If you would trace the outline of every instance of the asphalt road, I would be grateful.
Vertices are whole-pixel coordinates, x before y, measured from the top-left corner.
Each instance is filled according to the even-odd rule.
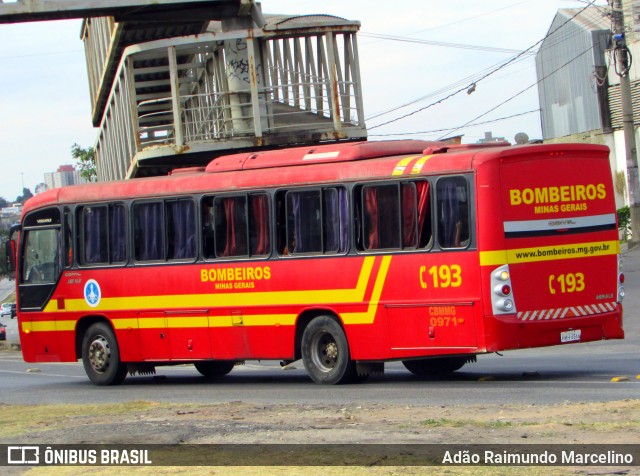
[[[111,403],[134,400],[173,402],[213,403],[239,401],[250,403],[349,404],[371,402],[408,405],[461,405],[499,403],[506,404],[550,404],[555,403],[609,401],[638,398],[640,394],[640,265],[640,246],[624,254],[627,296],[625,300],[625,340],[607,341],[507,352],[502,356],[494,355],[479,356],[477,364],[470,364],[446,379],[420,380],[415,378],[398,363],[387,364],[384,375],[373,377],[363,383],[343,386],[319,386],[312,383],[306,375],[301,361],[284,370],[275,362],[249,362],[244,366],[237,367],[221,382],[208,382],[191,366],[159,367],[156,376],[128,377],[123,385],[116,387],[96,387],[89,382],[80,363],[30,364],[23,362],[19,352],[0,352],[0,402],[18,404],[67,403]],[[8,323],[9,338],[16,334],[16,319]]]

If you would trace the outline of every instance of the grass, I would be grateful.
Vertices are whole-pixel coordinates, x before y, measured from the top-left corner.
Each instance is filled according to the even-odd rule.
[[[481,420],[463,419],[458,420],[454,419],[441,418],[439,419],[429,419],[421,421],[421,425],[434,428],[439,427],[461,428],[472,427],[488,429],[499,429],[517,426],[530,426],[539,425],[541,422],[534,422],[524,421],[518,422],[506,420],[493,420],[485,421]]]
[[[40,405],[0,405],[0,439],[6,440],[18,438],[23,435],[36,431],[47,431],[69,426],[75,420],[100,418],[107,419],[111,416],[131,415],[133,417],[142,414],[151,414],[163,405],[155,402],[132,401],[123,403],[94,405],[88,404],[62,404]]]

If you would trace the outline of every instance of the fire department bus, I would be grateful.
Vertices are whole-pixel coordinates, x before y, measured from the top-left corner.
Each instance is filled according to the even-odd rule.
[[[622,306],[623,291],[613,186],[606,147],[590,145],[456,145],[421,140],[330,144],[216,157],[206,167],[177,170],[167,176],[67,187],[44,192],[26,202],[18,236],[11,243],[16,259],[20,338],[26,362],[67,362],[82,359],[89,379],[97,385],[119,384],[129,374],[153,374],[156,366],[192,363],[207,378],[219,378],[246,360],[302,361],[313,382],[324,384],[344,383],[382,372],[385,361],[401,361],[409,371],[421,377],[456,370],[483,353],[610,339],[623,339]]]

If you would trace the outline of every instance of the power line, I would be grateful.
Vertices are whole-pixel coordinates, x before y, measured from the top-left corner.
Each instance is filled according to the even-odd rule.
[[[404,136],[409,135],[432,134],[452,130],[452,128],[445,128],[443,129],[438,129],[427,131],[406,132],[402,133],[374,134],[368,135],[371,137]],[[473,127],[501,121],[541,111],[538,109],[532,110],[507,116],[502,117],[486,121],[470,124],[467,125]]]
[[[494,47],[475,45],[454,43],[430,40],[410,38],[403,36],[397,36],[364,32],[360,32],[358,35],[366,37],[393,41],[406,42],[420,44],[425,44],[431,46],[447,47],[451,48],[475,50],[476,51],[484,51],[498,53],[508,53],[512,54],[523,53],[523,50],[518,50]],[[536,54],[531,52],[527,54]]]
[[[456,131],[468,126],[475,121],[495,110],[519,96],[549,77],[567,66],[589,52],[593,50],[593,45],[587,49],[545,76],[522,90],[509,98],[476,117],[464,124],[454,129],[450,130],[444,135],[439,137],[438,141]]]
[[[545,40],[558,31],[592,5],[597,0],[590,0],[589,4],[581,9],[556,28],[548,33],[541,39],[525,50],[516,55],[512,58],[504,62],[472,83],[460,88],[443,98],[406,114],[374,126],[367,129],[372,130],[406,118],[441,103],[462,92],[467,90],[471,87],[509,65],[520,59],[531,51]],[[386,114],[404,106],[401,106],[385,113]],[[384,114],[377,114],[377,117]]]

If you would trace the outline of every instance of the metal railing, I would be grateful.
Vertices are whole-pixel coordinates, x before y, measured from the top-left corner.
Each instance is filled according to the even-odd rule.
[[[96,154],[99,180],[111,180],[135,176],[139,167],[159,157],[174,156],[177,167],[192,152],[229,150],[322,140],[349,139],[366,137],[358,63],[355,28],[337,30],[325,29],[313,32],[296,30],[293,35],[285,36],[282,31],[271,34],[262,30],[211,34],[160,40],[127,48],[123,56],[104,113],[96,146]]]

